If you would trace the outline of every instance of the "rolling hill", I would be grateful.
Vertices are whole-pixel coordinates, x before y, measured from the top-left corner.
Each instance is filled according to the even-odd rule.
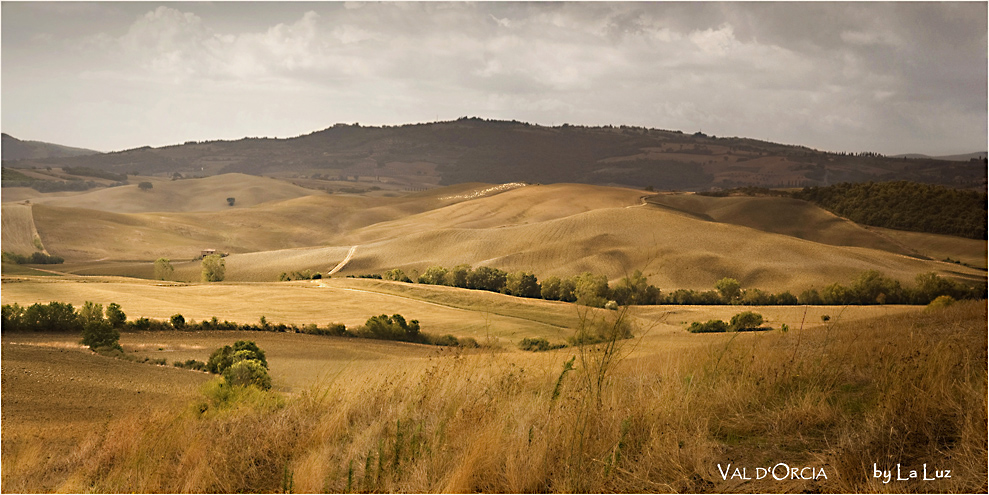
[[[803,186],[874,180],[908,180],[964,187],[986,187],[986,170],[983,162],[891,158],[872,153],[853,154],[823,152],[802,147],[735,137],[728,138],[625,126],[588,127],[572,126],[547,127],[512,121],[492,121],[464,117],[456,121],[380,127],[341,124],[306,135],[287,139],[247,138],[235,141],[194,142],[158,148],[147,147],[105,154],[66,158],[41,158],[5,164],[22,168],[82,166],[131,175],[181,175],[205,176],[229,173],[275,176],[300,180],[325,179],[351,181],[363,178],[415,189],[470,182],[504,183],[511,182],[613,184],[669,190],[704,190],[714,187],[754,186]]]
[[[47,250],[67,260],[64,270],[81,274],[112,274],[151,278],[154,258],[172,258],[178,280],[198,280],[199,264],[193,260],[205,247],[227,252],[227,281],[276,281],[281,273],[307,269],[325,273],[343,260],[354,245],[353,256],[336,277],[401,269],[414,276],[432,265],[453,266],[460,263],[534,272],[538,277],[567,276],[590,270],[616,280],[640,268],[660,289],[710,289],[719,278],[734,277],[746,287],[796,291],[849,280],[867,269],[878,269],[908,285],[918,273],[933,271],[975,283],[985,283],[986,271],[939,261],[945,252],[967,252],[974,259],[980,245],[984,254],[986,242],[927,236],[897,237],[866,229],[802,201],[785,198],[706,197],[666,194],[647,199],[640,190],[575,184],[493,186],[473,183],[394,197],[328,195],[320,192],[241,207],[202,206],[193,212],[179,201],[152,202],[161,211],[141,212],[128,201],[146,200],[141,191],[100,191],[57,199],[88,207],[56,205],[35,199],[29,211]],[[175,183],[218,181],[229,195],[246,198],[259,180],[290,197],[307,191],[269,179],[235,175]],[[105,201],[105,209],[86,195],[125,194]],[[27,213],[17,210],[18,223],[27,225]],[[5,223],[9,205],[4,206]]]
[[[8,161],[23,160],[27,159],[31,160],[68,157],[92,155],[101,153],[100,152],[87,149],[70,147],[56,144],[37,141],[23,141],[4,133],[2,135],[2,161]]]

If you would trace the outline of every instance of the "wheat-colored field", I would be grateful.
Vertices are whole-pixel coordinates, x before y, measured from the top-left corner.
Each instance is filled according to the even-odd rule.
[[[398,267],[413,275],[433,265],[451,266],[462,263],[533,272],[539,277],[568,276],[587,271],[603,274],[614,281],[640,268],[661,290],[689,289],[706,290],[723,277],[737,278],[745,287],[796,292],[837,282],[847,283],[864,270],[877,269],[909,286],[917,274],[932,271],[971,283],[985,283],[986,271],[924,258],[924,252],[964,252],[972,260],[985,242],[920,235],[891,236],[862,228],[804,202],[777,198],[706,198],[693,195],[666,195],[650,200],[667,206],[643,203],[640,190],[571,184],[537,185],[503,189],[474,183],[391,198],[325,194],[321,192],[250,206],[203,211],[120,213],[47,204],[34,204],[33,217],[46,248],[69,261],[59,269],[75,273],[150,277],[155,258],[169,257],[176,266],[175,280],[198,280],[195,257],[207,247],[229,253],[227,281],[274,281],[281,273],[304,269],[327,273],[356,245],[352,259],[337,275],[379,273]],[[230,194],[246,196],[272,179],[233,176],[228,183]],[[120,191],[108,210],[127,210],[115,202],[138,201],[144,193]],[[164,182],[161,188],[192,186],[213,178]],[[306,190],[290,185],[283,189],[297,195]],[[111,194],[108,189],[90,194]]]
[[[108,359],[79,349],[71,339],[56,335],[3,335],[3,351],[4,407],[3,491],[126,492],[641,492],[981,492],[986,490],[986,316],[984,303],[968,302],[944,310],[865,316],[852,307],[830,322],[782,332],[690,336],[690,344],[669,346],[636,339],[613,348],[566,349],[536,354],[507,349],[441,350],[425,346],[290,334],[229,332],[126,333],[120,340],[128,354],[203,359],[211,349],[246,337],[267,351],[277,392],[218,395],[215,384],[197,391],[206,374]],[[952,478],[885,484],[871,475],[873,462],[884,469],[928,466],[953,472]],[[814,477],[755,478],[755,468],[778,465],[814,468]],[[747,468],[749,479],[721,474],[729,465]],[[32,414],[38,397],[50,397],[45,415]],[[46,422],[74,426],[45,431]],[[93,405],[83,391],[101,399]]]
[[[34,224],[31,204],[4,203],[0,215],[2,222],[2,229],[0,229],[0,242],[4,251],[24,255],[29,255],[39,250],[35,240],[40,243],[40,239]]]
[[[323,194],[318,191],[302,188],[280,180],[235,173],[195,179],[172,180],[159,177],[133,176],[129,178],[130,185],[95,189],[74,194],[42,195],[31,198],[32,202],[68,208],[79,208],[121,213],[217,211],[255,206],[262,203]],[[142,190],[137,186],[141,182],[150,182],[153,187],[148,190]],[[229,196],[235,198],[234,207],[227,204]]]

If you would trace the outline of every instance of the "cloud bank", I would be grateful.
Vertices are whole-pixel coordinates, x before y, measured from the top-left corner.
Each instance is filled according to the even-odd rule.
[[[13,136],[108,150],[204,139],[299,135],[340,122],[391,124],[451,119],[466,115],[554,124],[626,124],[756,138],[832,150],[943,154],[985,150],[987,130],[986,3],[518,3],[222,3],[215,4],[81,3],[59,4],[3,3],[3,128]]]

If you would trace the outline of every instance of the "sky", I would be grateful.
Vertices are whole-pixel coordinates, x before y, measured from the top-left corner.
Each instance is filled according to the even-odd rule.
[[[14,137],[106,151],[204,140],[298,136],[339,124],[386,125],[452,120],[463,116],[522,121],[543,125],[626,125],[751,138],[833,151],[946,155],[987,150],[987,3],[852,3],[504,2],[454,3],[207,2],[197,3],[113,2],[1,2],[0,128]]]

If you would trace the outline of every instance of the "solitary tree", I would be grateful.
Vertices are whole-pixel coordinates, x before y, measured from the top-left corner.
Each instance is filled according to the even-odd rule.
[[[229,197],[225,199],[227,200],[229,206],[234,206],[235,202],[235,198],[233,197]]]
[[[153,184],[151,182],[143,181],[138,184],[139,189],[143,191],[147,191],[153,188]]]
[[[157,280],[166,280],[171,277],[174,270],[168,258],[160,257],[154,263],[154,278]]]
[[[213,254],[205,257],[202,261],[202,281],[207,282],[216,282],[224,280],[225,276],[225,266],[224,261],[221,256],[217,254]]]

